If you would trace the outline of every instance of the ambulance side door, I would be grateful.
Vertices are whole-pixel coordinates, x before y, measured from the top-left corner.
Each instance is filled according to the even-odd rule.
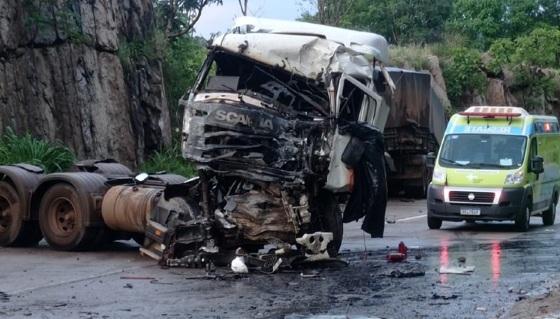
[[[544,177],[543,174],[536,174],[530,171],[531,163],[532,159],[539,155],[539,145],[537,136],[533,136],[530,141],[530,150],[528,159],[529,163],[528,168],[529,180],[532,185],[532,210],[538,209],[539,204],[542,200],[542,189]]]

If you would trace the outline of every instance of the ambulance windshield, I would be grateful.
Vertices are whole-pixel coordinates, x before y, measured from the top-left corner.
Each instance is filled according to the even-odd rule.
[[[522,166],[526,147],[526,137],[522,136],[482,134],[452,134],[445,137],[439,160],[439,164],[444,167],[458,167],[488,169],[514,169]]]

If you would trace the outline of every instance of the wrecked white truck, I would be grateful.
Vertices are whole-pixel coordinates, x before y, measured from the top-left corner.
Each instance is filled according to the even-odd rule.
[[[231,32],[214,38],[195,85],[180,102],[185,107],[183,130],[183,156],[197,165],[199,176],[188,180],[179,176],[142,174],[134,178],[116,163],[94,162],[77,166],[76,171],[43,176],[39,169],[21,165],[0,167],[0,202],[4,217],[0,229],[0,245],[36,243],[43,236],[52,247],[68,250],[90,247],[106,239],[134,237],[143,245],[140,251],[168,266],[192,267],[231,261],[234,252],[248,256],[250,265],[269,271],[298,259],[322,259],[336,256],[342,241],[343,223],[364,218],[362,229],[376,238],[383,235],[387,191],[382,131],[390,109],[380,95],[395,88],[383,66],[389,61],[386,39],[379,35],[305,23],[240,17]],[[274,245],[267,253],[255,254],[266,245]]]
[[[329,237],[328,254],[336,256],[342,240],[343,216],[338,205],[345,204],[344,221],[357,220],[365,215],[364,230],[375,236],[382,236],[386,195],[382,131],[389,110],[377,91],[387,89],[387,73],[382,72],[383,63],[387,62],[387,45],[385,39],[378,35],[309,24],[250,18],[237,19],[233,32],[215,38],[193,89],[181,102],[185,107],[183,131],[183,156],[197,164],[200,173],[199,186],[202,215],[218,223],[222,240],[218,245],[237,247],[247,241],[253,244],[274,243],[296,244],[305,242],[308,248],[315,238],[311,235]]]

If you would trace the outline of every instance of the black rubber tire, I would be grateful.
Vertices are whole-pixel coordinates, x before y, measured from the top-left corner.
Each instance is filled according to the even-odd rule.
[[[334,195],[328,191],[324,191],[318,196],[317,203],[317,208],[314,212],[318,212],[316,219],[315,231],[332,232],[333,234],[333,240],[328,244],[327,249],[330,257],[333,258],[338,255],[343,239],[343,230],[342,213],[338,203]]]
[[[438,218],[428,216],[427,218],[427,222],[429,229],[440,229],[442,225],[442,220]]]
[[[39,210],[39,225],[47,243],[54,249],[66,251],[81,250],[89,249],[99,240],[99,228],[87,227],[84,224],[84,216],[86,207],[80,201],[79,195],[76,189],[68,184],[61,183],[55,185],[48,189],[42,198]]]
[[[549,208],[545,211],[542,214],[542,219],[543,225],[547,226],[551,226],[554,225],[555,221],[556,209],[558,199],[556,195],[554,195]]]
[[[24,214],[20,197],[13,185],[4,181],[0,181],[0,246],[35,246],[43,237],[37,223],[32,221],[24,221],[23,218]]]
[[[523,232],[529,231],[528,230],[530,226],[530,218],[531,210],[529,205],[526,205],[526,207],[524,210],[520,211],[518,215],[515,220],[515,227],[518,231]]]

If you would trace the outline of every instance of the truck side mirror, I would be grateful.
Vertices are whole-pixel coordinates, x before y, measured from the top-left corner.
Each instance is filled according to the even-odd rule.
[[[534,157],[533,157],[530,164],[530,171],[538,175],[544,172],[544,161],[542,157],[540,156],[536,156]]]
[[[426,167],[429,168],[434,168],[435,166],[436,156],[434,152],[429,152],[426,156]]]

